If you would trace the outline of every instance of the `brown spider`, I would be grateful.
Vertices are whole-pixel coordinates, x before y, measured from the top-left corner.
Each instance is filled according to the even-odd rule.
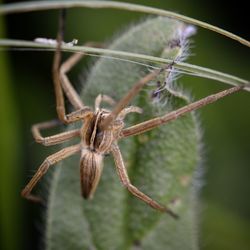
[[[82,196],[87,199],[92,197],[99,182],[103,167],[103,156],[109,152],[113,155],[118,175],[123,185],[134,195],[152,207],[162,212],[166,212],[176,219],[177,215],[166,206],[161,205],[139,190],[131,184],[117,141],[126,137],[140,134],[155,128],[179,117],[187,113],[214,102],[245,87],[246,85],[236,86],[206,97],[162,116],[151,119],[127,128],[125,128],[124,118],[128,113],[133,112],[141,113],[141,108],[132,106],[127,107],[133,97],[135,97],[145,84],[157,76],[164,69],[156,70],[145,76],[136,83],[121,100],[116,103],[113,99],[105,95],[98,95],[95,100],[95,109],[85,106],[77,93],[72,86],[66,74],[82,57],[82,54],[74,54],[65,62],[60,67],[61,55],[62,32],[59,32],[57,40],[57,47],[54,58],[53,69],[53,76],[56,98],[56,107],[59,120],[54,120],[42,123],[36,124],[32,126],[32,133],[36,142],[48,146],[62,143],[75,137],[80,137],[80,144],[67,147],[47,157],[40,167],[21,193],[22,196],[33,201],[40,201],[40,198],[32,195],[31,191],[43,175],[46,173],[50,166],[76,153],[80,153],[80,175]],[[41,136],[40,130],[51,128],[62,123],[69,124],[80,120],[83,122],[81,128],[46,137]],[[66,113],[64,102],[64,93],[77,111],[67,114]],[[114,106],[112,111],[100,108],[100,104],[104,101]],[[88,43],[89,46],[95,46],[95,43]]]

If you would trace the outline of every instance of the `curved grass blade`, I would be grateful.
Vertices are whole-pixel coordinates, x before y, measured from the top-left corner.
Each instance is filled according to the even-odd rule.
[[[106,8],[119,9],[157,15],[162,16],[173,18],[187,23],[196,25],[215,32],[230,38],[239,42],[246,46],[250,47],[250,42],[245,39],[238,36],[232,33],[202,21],[182,15],[173,12],[155,8],[136,4],[119,2],[113,1],[39,1],[31,2],[27,2],[7,4],[0,6],[0,14],[8,14],[13,13],[34,11],[43,10],[53,9],[68,8],[84,7],[91,8]]]
[[[63,51],[70,52],[87,53],[95,55],[107,55],[111,57],[115,58],[119,60],[119,58],[126,59],[137,62],[141,62],[146,64],[151,63],[155,63],[159,64],[159,67],[173,62],[173,59],[164,58],[132,52],[108,49],[96,48],[87,47],[83,46],[67,46],[65,45],[61,47]],[[224,73],[211,69],[187,63],[176,61],[175,64],[175,68],[185,71],[189,72],[197,76],[214,80],[232,85],[247,84],[250,82],[241,78],[228,74]],[[0,46],[7,47],[23,48],[27,48],[48,49],[54,51],[55,49],[55,45],[38,43],[36,42],[19,40],[7,39],[0,39]],[[244,90],[250,91],[250,87],[245,87]]]

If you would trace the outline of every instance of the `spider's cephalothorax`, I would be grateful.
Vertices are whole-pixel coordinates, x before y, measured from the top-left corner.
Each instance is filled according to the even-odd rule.
[[[84,124],[81,129],[81,135],[82,142],[87,149],[94,152],[101,154],[105,153],[110,147],[114,139],[118,139],[116,138],[123,127],[124,126],[122,120],[118,119],[108,126],[108,128],[102,128],[102,122],[107,116],[110,112],[109,112],[105,110],[97,110],[96,112],[92,114],[86,119],[85,118]]]

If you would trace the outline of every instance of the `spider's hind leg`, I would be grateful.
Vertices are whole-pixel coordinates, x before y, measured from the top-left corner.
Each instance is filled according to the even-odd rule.
[[[167,207],[160,204],[142,192],[137,188],[133,185],[131,183],[128,176],[126,168],[123,161],[121,153],[117,144],[113,144],[111,150],[112,153],[114,158],[117,171],[118,174],[123,185],[135,196],[146,203],[153,208],[159,211],[168,213],[170,215],[177,220],[178,216],[178,215],[173,212],[172,210]]]
[[[23,197],[34,202],[42,202],[42,198],[32,195],[31,192],[37,183],[43,176],[51,166],[64,159],[80,151],[81,147],[81,145],[79,144],[77,145],[70,146],[59,151],[47,157],[41,165],[35,174],[29,182],[22,191],[21,193],[22,197]]]

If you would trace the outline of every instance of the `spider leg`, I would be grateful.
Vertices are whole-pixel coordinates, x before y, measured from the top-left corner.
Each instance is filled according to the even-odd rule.
[[[166,70],[167,70],[168,74],[169,74],[175,62],[173,61],[165,66],[165,67],[158,69],[155,70],[145,76],[135,83],[132,87],[122,98],[117,104],[115,108],[113,110],[102,123],[101,125],[104,129],[109,126],[108,125],[114,121],[119,114],[129,103],[139,92],[148,82],[152,80],[163,71]]]
[[[95,110],[101,109],[100,108],[101,101],[102,102],[107,102],[110,106],[111,104],[111,106],[115,104],[115,103],[114,99],[106,95],[100,94],[96,97],[95,102]]]
[[[169,214],[174,218],[178,218],[178,215],[177,215],[167,207],[161,205],[142,192],[133,185],[131,183],[128,176],[126,168],[124,164],[121,153],[117,144],[113,144],[111,148],[111,151],[113,155],[115,162],[117,172],[122,183],[132,194],[149,205],[153,208],[162,212],[165,212]]]
[[[39,143],[43,144],[45,146],[49,146],[58,144],[66,141],[72,138],[79,136],[80,131],[77,129],[60,133],[56,135],[45,137],[42,136],[40,130],[52,128],[58,125],[59,125],[63,124],[58,120],[52,120],[50,121],[44,122],[33,125],[31,129],[32,133],[33,136],[36,142]]]
[[[61,85],[60,77],[60,73],[61,53],[61,44],[63,40],[64,23],[65,15],[65,10],[61,10],[61,12],[59,18],[59,30],[57,36],[57,45],[56,50],[54,56],[52,71],[53,75],[54,88],[56,97],[56,108],[59,120],[60,120],[65,123],[67,123],[67,119],[65,117],[66,113],[64,101],[63,91]]]
[[[75,54],[70,57],[60,66],[61,60],[61,49],[63,40],[64,22],[64,10],[59,19],[59,29],[57,37],[57,45],[56,50],[54,56],[53,67],[52,72],[53,70],[53,79],[56,98],[56,108],[59,120],[67,124],[73,122],[73,121],[69,119],[66,113],[65,103],[64,98],[64,94],[66,95],[70,102],[76,110],[82,110],[86,108],[80,97],[70,82],[66,74],[85,54],[78,54],[80,53]],[[100,44],[92,42],[88,42],[90,43],[86,43],[86,46],[91,46],[100,47]]]
[[[81,109],[85,106],[84,105],[80,97],[76,91],[73,87],[68,78],[66,74],[86,55],[83,53],[76,53],[69,57],[60,67],[59,73],[60,75],[61,85],[65,94],[75,109]],[[92,42],[88,42],[84,44],[84,46],[93,47],[100,47],[102,46],[98,43]]]
[[[218,100],[224,97],[240,90],[244,88],[245,86],[246,85],[236,86],[214,94],[208,96],[199,100],[189,104],[183,107],[171,112],[159,117],[154,118],[149,120],[127,128],[121,131],[120,138],[136,135],[140,134],[153,129],[161,125],[165,124],[182,116],[185,114],[198,109],[202,107],[217,101]]]
[[[47,171],[49,167],[66,158],[80,151],[81,147],[81,145],[80,144],[76,145],[70,146],[59,151],[47,157],[43,163],[40,166],[36,173],[22,191],[21,194],[23,197],[29,200],[36,202],[40,202],[43,200],[39,197],[37,197],[31,194],[31,192],[34,187],[40,179]]]
[[[127,106],[134,96],[136,96],[143,86],[150,81],[156,77],[163,69],[158,69],[148,74],[142,78],[137,82],[136,82],[126,95],[120,100],[112,111],[107,117],[108,118],[104,119],[101,125],[104,129],[105,128],[116,119],[116,118],[123,109]]]
[[[133,112],[140,113],[140,115],[143,111],[142,109],[136,106],[130,106],[126,108],[125,108],[119,113],[118,118],[122,120],[124,120],[125,116],[129,113]]]

